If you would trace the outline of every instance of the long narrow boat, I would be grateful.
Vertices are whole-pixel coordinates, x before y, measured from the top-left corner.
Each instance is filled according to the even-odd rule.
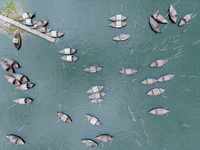
[[[64,35],[64,33],[57,31],[53,30],[53,31],[45,33],[45,34],[50,36],[53,37],[60,37]]]
[[[94,86],[90,88],[86,93],[94,93],[98,92],[102,90],[104,86]]]
[[[23,25],[32,26],[37,23],[37,21],[33,19],[28,19],[24,20],[23,22],[21,22]]]
[[[157,22],[167,24],[168,22],[165,18],[165,17],[160,14],[156,13],[155,14],[154,12],[153,17]]]
[[[85,115],[88,121],[93,125],[99,126],[100,124],[99,118],[98,120],[96,117],[95,117],[91,115],[87,114]]]
[[[102,99],[93,99],[89,102],[96,104],[94,103],[99,103],[103,101]]]
[[[160,67],[167,63],[169,61],[166,59],[160,59],[158,60],[157,60],[153,62],[148,66],[152,67]]]
[[[173,77],[176,75],[170,74],[166,74],[168,75],[160,76],[157,80],[157,81],[162,82],[163,82],[173,79]]]
[[[64,54],[73,54],[77,51],[75,49],[71,48],[65,48],[61,50],[60,49],[59,53]]]
[[[37,21],[37,23],[33,25],[34,30],[35,29],[41,27],[45,27],[48,23],[48,21],[46,20],[39,20],[41,21]]]
[[[12,84],[18,86],[21,84],[20,81],[11,76],[6,75],[4,76],[7,81]]]
[[[114,21],[125,21],[127,17],[124,15],[119,14],[114,16],[113,16],[109,18],[109,20]]]
[[[150,90],[145,94],[150,95],[154,95],[152,96],[157,95],[158,95],[162,94],[165,90],[162,88],[155,88]]]
[[[0,61],[0,63],[3,69],[8,72],[10,73],[14,73],[15,72],[12,66],[11,66],[4,62]]]
[[[122,33],[124,34],[121,34],[113,38],[114,41],[123,41],[127,40],[132,36],[129,34]]]
[[[33,88],[35,84],[29,82],[27,83],[21,84],[21,85],[15,88],[15,89],[22,90],[27,90],[32,88],[32,86]]]
[[[47,33],[51,32],[51,29],[50,29],[46,27],[39,27],[34,30],[36,30],[42,33]]]
[[[125,27],[127,23],[120,21],[115,21],[117,22],[113,22],[108,25],[111,27],[116,28],[120,28]]]
[[[78,60],[78,58],[72,55],[67,55],[60,57],[62,60],[70,62],[74,62]]]
[[[25,143],[25,141],[20,137],[16,135],[12,134],[8,135],[5,137],[10,140],[11,143],[14,143],[20,145],[24,145]]]
[[[154,115],[163,115],[169,112],[170,111],[164,108],[156,108],[152,109],[148,112]]]
[[[59,119],[63,121],[63,122],[70,123],[72,122],[71,118],[67,115],[61,112],[56,112],[57,115]]]
[[[175,23],[176,23],[177,19],[177,12],[174,8],[173,5],[170,5],[169,10],[169,15],[171,20]]]
[[[87,67],[83,70],[90,73],[94,73],[98,72],[102,70],[102,68],[97,66],[89,66],[91,67]]]
[[[104,94],[106,93],[101,92],[97,92],[92,94],[87,98],[94,99],[98,99],[106,95]]]
[[[113,140],[113,137],[111,135],[107,134],[100,134],[102,135],[98,135],[95,139],[96,139],[103,142],[108,142]]]
[[[18,73],[12,73],[12,76],[18,80],[22,82],[28,82],[29,81],[28,77],[25,76],[25,75]]]
[[[151,17],[150,16],[149,21],[150,25],[153,30],[153,31],[158,32],[160,31],[159,26],[156,20],[155,20]]]
[[[81,142],[87,146],[91,147],[95,147],[99,144],[95,141],[90,139],[82,139]]]
[[[16,20],[22,21],[26,19],[30,19],[34,17],[34,13],[28,12],[24,13]]]
[[[183,17],[180,21],[178,26],[182,26],[190,21],[192,18],[193,13],[189,14],[188,14]]]
[[[23,98],[19,98],[12,101],[19,104],[28,104],[32,102],[33,100],[27,97],[21,97]]]
[[[20,49],[21,45],[21,37],[19,33],[16,33],[13,39],[13,43],[15,48],[18,50]]]
[[[145,85],[149,85],[153,84],[158,80],[153,78],[152,78],[148,78],[142,81],[140,82]]]
[[[127,75],[131,75],[137,72],[137,70],[130,68],[125,68],[127,69],[123,69],[119,71],[121,74]]]
[[[18,62],[12,59],[4,57],[3,60],[4,58],[5,63],[6,63],[11,66],[16,68],[20,68],[20,66]]]

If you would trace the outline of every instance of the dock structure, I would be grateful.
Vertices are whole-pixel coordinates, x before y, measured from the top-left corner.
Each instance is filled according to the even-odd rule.
[[[56,39],[53,38],[38,31],[22,24],[16,21],[4,16],[0,15],[0,19],[15,26],[20,28],[33,34],[49,41],[53,43],[55,43]]]

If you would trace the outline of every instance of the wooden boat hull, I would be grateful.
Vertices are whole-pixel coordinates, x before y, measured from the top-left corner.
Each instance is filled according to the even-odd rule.
[[[169,110],[162,108],[155,108],[153,109],[148,112],[154,115],[163,115],[169,112]]]
[[[86,93],[94,93],[98,92],[102,90],[104,86],[93,86],[93,87],[89,89]]]
[[[95,93],[91,94],[88,98],[93,99],[98,99],[106,95],[104,94],[106,93],[100,92]]]
[[[176,23],[177,19],[177,12],[174,8],[173,5],[170,5],[169,10],[169,15],[171,20],[175,23]]]
[[[127,69],[123,69],[119,71],[121,74],[127,75],[131,75],[137,72],[138,71],[131,68],[125,68]]]
[[[20,137],[16,135],[10,134],[11,135],[7,135],[6,138],[10,140],[10,142],[18,145],[24,145],[25,143],[25,141]]]
[[[27,83],[21,84],[21,85],[15,88],[15,89],[22,90],[26,90],[30,89],[36,85],[34,84],[29,82]]]
[[[104,100],[100,99],[93,99],[89,102],[96,104],[94,103],[100,103]]]
[[[121,34],[113,38],[114,41],[123,41],[127,40],[132,36],[129,34]]]
[[[67,55],[60,57],[62,60],[70,62],[74,62],[78,60],[78,58],[72,55]]]
[[[21,97],[23,98],[19,98],[12,101],[19,104],[28,104],[32,102],[33,100],[27,97]]]
[[[160,32],[159,26],[157,22],[156,23],[156,19],[155,21],[151,16],[149,19],[149,21],[150,25],[153,30],[154,31],[158,33],[159,32]]]
[[[157,22],[165,24],[169,23],[165,18],[165,17],[160,14],[156,13],[155,14],[154,12],[153,17]]]
[[[61,112],[56,112],[57,115],[59,119],[63,121],[63,122],[70,123],[72,122],[71,118],[67,115]]]
[[[189,22],[192,18],[193,13],[189,14],[188,14],[181,19],[178,26],[182,26]]]
[[[18,80],[22,82],[28,82],[29,81],[28,77],[25,76],[25,75],[17,73],[12,73],[12,76]]]
[[[148,78],[142,81],[140,82],[145,85],[149,85],[153,84],[158,80],[153,78],[152,78]]]
[[[23,25],[32,26],[37,23],[37,21],[32,19],[28,19],[24,20],[23,22],[21,22]]]
[[[12,84],[18,86],[21,84],[20,81],[11,76],[6,75],[4,76],[7,81]]]
[[[125,27],[127,23],[119,21],[115,22],[113,22],[109,24],[110,27],[117,28],[121,28]]]
[[[168,81],[172,79],[174,78],[172,77],[176,76],[172,74],[168,74],[163,76],[162,76],[157,79],[158,82],[163,82]]]
[[[151,63],[150,66],[151,67],[161,67],[167,63],[169,61],[166,59],[160,59],[158,60],[157,60]]]
[[[48,23],[49,22],[45,20],[41,20],[39,21],[35,24],[34,24],[33,28],[35,29],[41,27],[45,27]]]
[[[47,35],[55,38],[57,37],[60,37],[64,35],[64,33],[58,31],[54,31],[54,30],[48,33],[44,33]]]
[[[93,73],[98,72],[102,70],[102,68],[97,66],[89,66],[91,67],[87,67],[83,70],[90,73]]]
[[[0,60],[0,63],[3,69],[8,72],[10,73],[14,73],[15,72],[13,68],[11,68],[13,67],[7,64],[8,63],[2,62]]]
[[[162,94],[165,90],[162,88],[155,88],[150,90],[145,94],[149,95],[152,95],[153,96]]]
[[[60,50],[59,53],[64,54],[73,54],[77,51],[75,49],[71,48],[67,48]]]
[[[26,19],[30,19],[34,17],[34,13],[28,12],[23,14],[16,20],[22,21]]]
[[[8,58],[3,57],[5,58],[3,58],[5,62],[6,63],[11,66],[16,68],[20,68],[20,66],[18,62],[12,59]]]
[[[15,48],[18,50],[20,49],[21,45],[21,37],[19,33],[16,33],[13,39],[13,43]]]
[[[50,29],[46,27],[38,27],[36,30],[42,33],[47,33],[51,32],[51,29]]]
[[[109,18],[109,20],[114,21],[125,21],[127,17],[123,15],[119,14],[120,15],[116,15]]]
[[[105,134],[100,134],[102,135],[98,135],[95,139],[96,139],[103,142],[108,142],[113,140],[113,137],[111,135]]]
[[[95,147],[99,144],[95,141],[90,139],[82,139],[81,142],[87,146],[91,147]]]
[[[85,115],[88,121],[93,125],[99,126],[100,125],[100,121],[95,117],[91,115],[87,114]]]

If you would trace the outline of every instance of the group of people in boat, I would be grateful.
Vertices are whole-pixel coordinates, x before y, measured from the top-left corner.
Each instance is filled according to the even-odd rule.
[[[77,53],[76,52],[76,50],[72,48],[65,48],[61,50],[58,52],[65,55],[59,58],[63,59],[62,60],[70,62],[74,62],[78,60],[79,59],[75,56],[71,54]]]
[[[166,18],[167,17],[165,17],[158,13],[158,11],[152,15],[153,16],[149,18],[149,22],[152,29],[156,32],[160,32],[159,24],[158,23],[168,24],[169,23]],[[176,23],[177,19],[177,12],[174,8],[173,5],[170,5],[169,8],[169,16],[172,22],[175,23]],[[182,26],[190,21],[192,18],[193,13],[192,13],[185,15],[179,22],[178,26]]]

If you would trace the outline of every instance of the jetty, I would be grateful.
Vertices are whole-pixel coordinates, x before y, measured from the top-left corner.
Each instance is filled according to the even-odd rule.
[[[4,16],[0,15],[0,19],[15,26],[24,30],[33,34],[49,41],[53,43],[55,43],[56,39],[53,38],[38,31],[22,24],[16,21]]]

